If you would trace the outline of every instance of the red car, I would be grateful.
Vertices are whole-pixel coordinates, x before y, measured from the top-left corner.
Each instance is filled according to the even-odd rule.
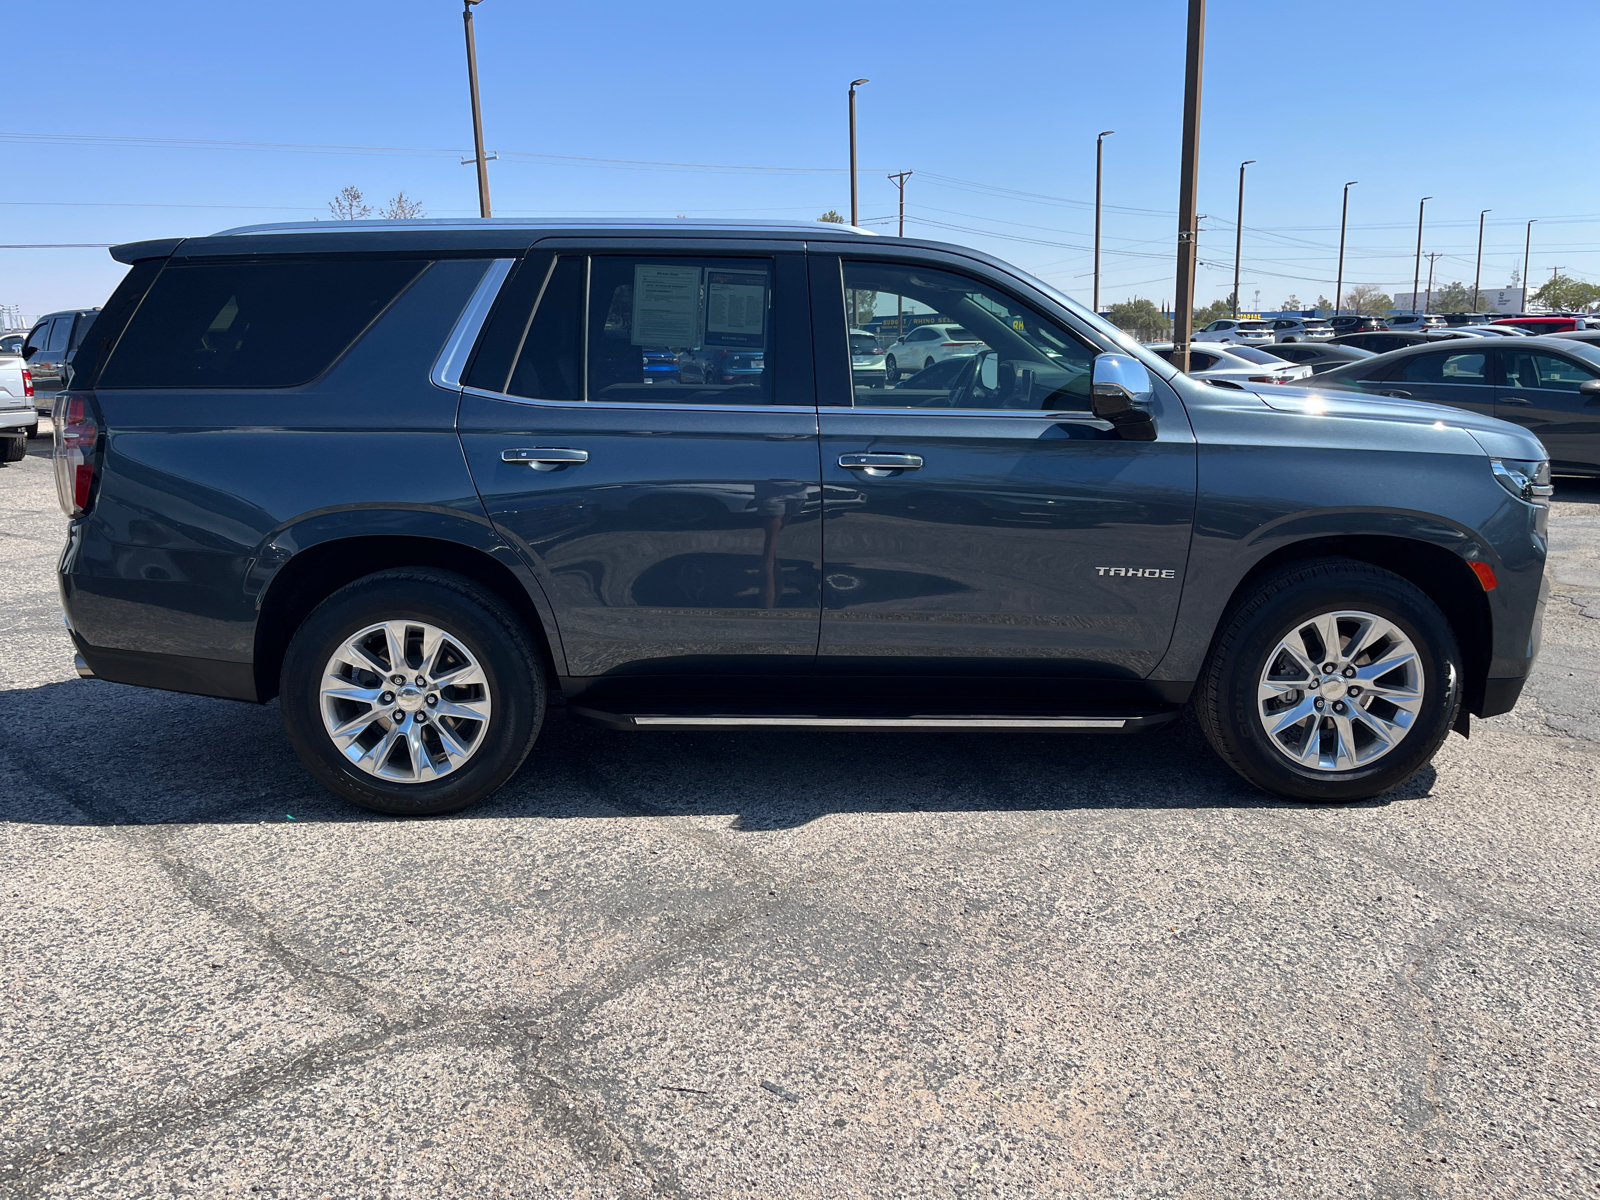
[[[1508,325],[1522,329],[1531,334],[1551,334],[1600,327],[1600,320],[1588,324],[1584,318],[1565,316],[1538,316],[1527,317],[1504,318],[1489,323],[1495,325]]]

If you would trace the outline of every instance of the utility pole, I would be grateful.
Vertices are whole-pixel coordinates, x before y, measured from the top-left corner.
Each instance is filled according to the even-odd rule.
[[[1430,260],[1430,272],[1428,278],[1427,292],[1423,310],[1425,316],[1431,309],[1431,293],[1433,285],[1436,260],[1441,256],[1441,252],[1430,252],[1427,256]]]
[[[1339,256],[1336,286],[1335,309],[1334,315],[1338,316],[1341,310],[1342,288],[1342,277],[1345,253],[1348,209],[1348,192],[1350,187],[1356,185],[1360,181],[1349,181],[1344,185]]]
[[[1487,209],[1480,212],[1480,223],[1473,295],[1472,310],[1475,314],[1478,310],[1479,294],[1481,278],[1481,268],[1484,233],[1484,222],[1486,213],[1493,209]]]
[[[492,216],[482,126],[472,8],[481,0],[465,0],[463,13],[473,126],[476,168],[481,217],[486,218]]]
[[[889,175],[889,180],[897,185],[899,192],[899,209],[898,236],[904,237],[905,202],[904,198],[905,182],[915,172],[908,170]]]
[[[1240,304],[1239,295],[1241,274],[1243,214],[1245,168],[1258,160],[1247,160],[1240,165],[1239,172],[1238,201],[1236,229],[1236,247],[1233,298],[1233,317],[1238,320],[1240,313]]]
[[[1412,299],[1412,314],[1416,316],[1416,295],[1420,288],[1420,260],[1422,256],[1423,220],[1423,214],[1427,200],[1434,197],[1423,197],[1419,205],[1419,219]]]
[[[857,154],[856,125],[856,88],[871,81],[862,77],[853,81],[849,87],[849,161],[850,183],[850,224],[854,226],[858,225]]]
[[[1093,300],[1092,309],[1098,315],[1100,311],[1101,249],[1103,156],[1103,142],[1105,137],[1113,135],[1115,131],[1103,131],[1097,135],[1096,150],[1096,177],[1093,278]]]
[[[1523,293],[1520,308],[1525,313],[1528,309],[1529,291],[1528,274],[1531,245],[1531,226],[1538,219],[1530,219],[1527,223],[1525,242],[1525,252],[1524,265],[1521,278],[1521,285]]]
[[[1189,344],[1192,331],[1196,265],[1196,198],[1200,127],[1206,0],[1189,0],[1178,226],[1173,365],[1187,374],[1189,368]]]

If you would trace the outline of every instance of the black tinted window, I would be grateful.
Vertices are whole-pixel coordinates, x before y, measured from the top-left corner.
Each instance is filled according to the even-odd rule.
[[[418,261],[316,259],[296,261],[169,264],[156,280],[100,375],[100,387],[222,388],[280,387],[306,383],[324,371],[427,264]]]
[[[771,259],[721,259],[594,256],[591,260],[587,330],[587,397],[590,401],[751,405],[774,403],[773,266]]]
[[[511,395],[552,400],[581,400],[581,356],[584,259],[578,257],[557,258],[531,316],[527,321],[508,384],[491,388]]]
[[[1483,384],[1487,382],[1486,373],[1487,356],[1482,350],[1468,352],[1419,354],[1404,360],[1399,369],[1391,372],[1389,379],[1417,383]]]

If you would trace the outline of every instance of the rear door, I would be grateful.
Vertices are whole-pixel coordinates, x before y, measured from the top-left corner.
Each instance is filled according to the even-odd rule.
[[[1401,358],[1385,373],[1381,384],[1367,389],[1390,396],[1447,405],[1491,416],[1495,415],[1495,393],[1490,368],[1493,352],[1484,339],[1464,339],[1456,349],[1414,354]]]
[[[1189,546],[1196,480],[1195,442],[1175,394],[1152,395],[1161,435],[1152,442],[1123,441],[1089,413],[1089,372],[1096,348],[1005,287],[948,265],[887,255],[846,259],[814,254],[812,268],[826,509],[820,669],[840,674],[1142,679],[1156,665],[1170,639]],[[903,391],[851,383],[842,312],[848,303],[859,314],[897,312],[958,324],[985,344],[943,387]]]
[[[622,674],[779,674],[812,670],[818,637],[821,516],[816,414],[803,251],[792,244],[609,244],[546,241],[529,253],[502,291],[467,376],[458,423],[471,470],[492,521],[536,570],[552,604],[570,675],[585,679]]]
[[[1592,472],[1600,468],[1600,396],[1580,393],[1579,386],[1600,376],[1600,369],[1572,358],[1547,352],[1508,347],[1498,351],[1501,368],[1494,415],[1524,426],[1541,439],[1551,457],[1553,468]]]

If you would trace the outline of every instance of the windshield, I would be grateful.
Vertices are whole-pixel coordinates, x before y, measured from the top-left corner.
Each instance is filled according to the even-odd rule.
[[[1270,353],[1248,346],[1228,346],[1226,351],[1234,356],[1256,364],[1279,366],[1284,365],[1284,360]]]
[[[1013,269],[1014,274],[1070,312],[1076,319],[1104,338],[1108,339],[1148,367],[1155,368],[1160,378],[1171,379],[1176,374],[1171,364],[1164,361],[1138,341],[1134,336],[1119,329],[1105,319],[1053,286],[1020,270]]]

